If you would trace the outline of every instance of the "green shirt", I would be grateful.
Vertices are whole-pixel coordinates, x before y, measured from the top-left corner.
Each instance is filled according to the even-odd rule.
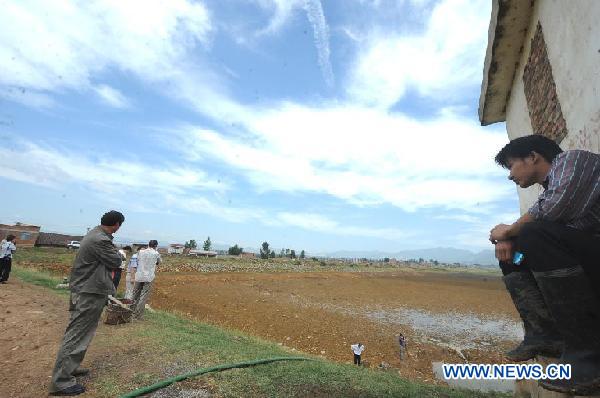
[[[117,249],[112,243],[113,235],[106,233],[99,225],[88,232],[82,240],[73,264],[70,277],[70,290],[75,293],[90,293],[108,295],[115,295],[115,290],[111,275],[112,271],[119,268],[121,264],[121,257]]]

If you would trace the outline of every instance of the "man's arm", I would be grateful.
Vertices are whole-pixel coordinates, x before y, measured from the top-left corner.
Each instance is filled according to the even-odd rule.
[[[120,268],[121,262],[121,255],[111,241],[107,239],[101,239],[95,246],[95,251],[98,258],[99,263],[110,269],[116,269]]]
[[[500,241],[505,241],[518,236],[520,231],[524,225],[535,220],[534,216],[528,212],[526,212],[516,221],[510,225],[500,224],[494,227],[490,232],[490,238],[489,238],[492,243],[496,243]]]

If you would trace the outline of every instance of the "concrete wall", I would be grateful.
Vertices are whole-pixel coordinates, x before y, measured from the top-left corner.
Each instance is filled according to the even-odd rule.
[[[557,94],[566,123],[568,134],[559,144],[564,149],[583,149],[600,153],[600,23],[600,1],[592,0],[575,0],[566,2],[561,0],[537,0],[535,4],[528,31],[524,42],[520,61],[516,72],[507,106],[506,119],[507,131],[510,139],[533,133],[524,89],[523,76],[524,69],[529,57],[531,42],[539,22],[542,27]],[[525,190],[518,188],[521,212],[526,211],[539,195],[541,187],[536,186]]]

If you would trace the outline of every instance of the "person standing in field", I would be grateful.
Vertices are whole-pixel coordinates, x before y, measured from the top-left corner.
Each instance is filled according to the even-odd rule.
[[[10,234],[0,243],[0,283],[5,284],[7,283],[11,271],[12,263],[12,255],[16,250],[15,239],[15,235]]]
[[[126,268],[128,262],[127,261],[127,252],[131,252],[131,248],[130,246],[126,246],[121,249],[119,249],[119,253],[121,256],[122,261],[121,262],[121,266],[117,269],[113,271],[113,275],[112,275],[114,286],[115,284],[115,290],[117,290],[121,279],[123,270]]]
[[[149,248],[139,251],[137,259],[137,267],[135,275],[135,280],[133,296],[133,317],[136,319],[142,319],[144,313],[146,301],[147,301],[151,292],[153,282],[155,275],[156,266],[161,262],[161,256],[157,250],[158,242],[155,240],[151,240],[148,245]]]
[[[404,360],[406,353],[406,340],[403,334],[401,332],[398,336],[399,351],[400,359],[403,360]]]
[[[126,280],[126,288],[124,298],[128,300],[132,300],[133,296],[134,287],[135,279],[135,274],[137,269],[137,265],[138,255],[139,251],[145,247],[139,246],[137,252],[132,255],[129,261],[127,269]]]
[[[359,343],[351,345],[351,349],[354,355],[354,364],[359,365],[361,364],[361,357],[363,350],[364,352],[365,347],[359,341]]]
[[[122,213],[113,210],[104,214],[101,219],[101,224],[89,231],[82,241],[72,266],[69,285],[71,291],[69,305],[70,319],[57,355],[56,361],[52,374],[49,391],[52,396],[71,396],[81,394],[85,392],[84,386],[77,383],[76,376],[86,375],[90,371],[79,367],[84,358],[89,345],[95,333],[102,311],[108,300],[108,295],[115,295],[115,287],[111,278],[112,271],[119,268],[121,264],[121,257],[117,249],[112,242],[114,233],[118,231],[125,219]]]

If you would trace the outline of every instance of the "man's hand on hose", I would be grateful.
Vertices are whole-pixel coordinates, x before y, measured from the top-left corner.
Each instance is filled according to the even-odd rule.
[[[505,240],[501,241],[497,241],[495,245],[495,257],[500,261],[512,261],[514,253],[514,245],[513,241],[509,240]]]

